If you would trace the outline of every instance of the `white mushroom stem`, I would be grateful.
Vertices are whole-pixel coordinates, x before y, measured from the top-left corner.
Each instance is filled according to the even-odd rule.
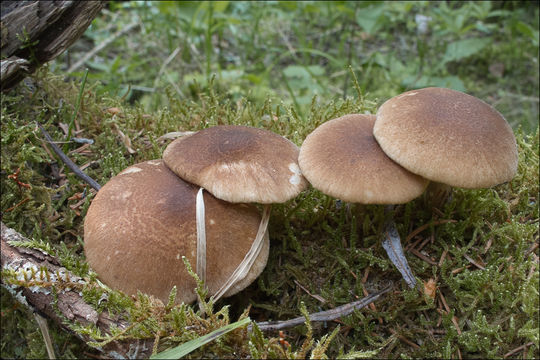
[[[271,209],[271,205],[265,205],[263,211],[262,217],[258,231],[250,249],[246,254],[244,258],[227,280],[213,296],[213,300],[216,301],[222,297],[229,289],[246,277],[253,265],[263,247],[264,241],[264,236],[267,230]],[[203,193],[204,189],[201,187],[197,193],[196,202],[196,218],[197,240],[197,252],[196,273],[203,282],[206,282],[206,242],[205,219],[205,211]]]
[[[386,206],[385,208],[386,220],[382,245],[392,262],[400,272],[409,287],[414,288],[417,283],[415,278],[408,264],[395,223],[393,219],[393,206]]]

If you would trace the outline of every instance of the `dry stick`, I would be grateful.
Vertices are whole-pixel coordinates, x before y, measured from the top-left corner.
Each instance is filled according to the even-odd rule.
[[[45,129],[38,123],[36,124],[40,129],[42,133],[53,150],[68,167],[81,179],[87,183],[93,188],[97,191],[99,191],[101,187],[97,182],[80,170],[78,166],[56,145],[51,137]]]
[[[534,342],[530,342],[525,344],[524,344],[514,349],[503,355],[503,358],[506,358],[528,347],[534,344]]]
[[[309,314],[309,320],[312,321],[322,321],[321,322],[334,320],[350,314],[355,310],[360,309],[372,303],[380,298],[384,294],[388,292],[392,289],[392,282],[387,287],[380,291],[373,293],[366,297],[358,301],[352,302],[329,310],[311,314]],[[305,323],[306,319],[305,317],[299,317],[288,320],[271,322],[262,322],[256,323],[258,327],[261,331],[265,331],[278,330],[296,326]],[[252,325],[248,325],[248,329],[251,330]]]

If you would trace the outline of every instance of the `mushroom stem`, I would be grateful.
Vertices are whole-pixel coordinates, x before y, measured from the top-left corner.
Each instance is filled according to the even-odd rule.
[[[386,220],[384,232],[384,237],[382,244],[389,257],[392,262],[400,272],[402,276],[410,288],[414,288],[417,283],[412,271],[409,266],[403,250],[399,234],[396,228],[396,225],[393,219],[393,206],[385,206]]]
[[[452,191],[452,186],[442,183],[433,181],[428,184],[425,194],[425,202],[428,208],[436,208],[441,210],[450,199],[451,201]]]

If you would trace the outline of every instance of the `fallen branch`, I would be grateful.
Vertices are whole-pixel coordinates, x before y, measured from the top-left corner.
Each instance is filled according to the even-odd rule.
[[[371,294],[363,299],[334,308],[329,310],[311,314],[309,316],[310,321],[322,322],[335,320],[350,314],[355,310],[358,310],[369,305],[380,298],[384,294],[388,292],[392,289],[392,283],[382,290]],[[271,322],[262,322],[256,323],[260,330],[265,331],[278,330],[303,324],[306,320],[305,317],[298,317],[290,320]],[[247,328],[251,328],[251,324],[250,326]]]
[[[29,310],[55,322],[62,328],[75,335],[86,343],[95,340],[88,336],[75,333],[69,328],[69,323],[78,323],[84,325],[93,324],[104,334],[110,334],[110,326],[124,328],[130,325],[126,321],[118,317],[111,317],[108,312],[97,313],[92,306],[85,302],[78,288],[57,286],[56,297],[52,290],[52,286],[47,287],[39,286],[17,286],[4,282],[6,277],[2,276],[2,285],[21,303],[26,306]],[[22,274],[46,268],[49,274],[57,274],[58,285],[62,284],[59,278],[69,279],[71,283],[78,283],[82,286],[88,284],[86,280],[76,276],[62,267],[57,259],[46,253],[35,249],[23,248],[12,246],[7,242],[27,242],[26,238],[14,230],[1,223],[1,249],[0,256],[2,269],[14,270]],[[114,341],[99,349],[107,358],[132,358],[149,357],[152,350],[153,338],[148,340]]]

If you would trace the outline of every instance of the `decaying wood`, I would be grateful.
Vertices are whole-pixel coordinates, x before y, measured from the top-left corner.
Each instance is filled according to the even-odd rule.
[[[72,289],[58,290],[56,302],[49,287],[16,287],[6,284],[2,277],[2,285],[12,293],[16,299],[32,311],[52,320],[62,328],[72,333],[64,319],[86,325],[91,323],[97,326],[103,334],[107,334],[111,325],[122,328],[129,326],[128,322],[121,318],[111,318],[107,312],[99,313],[95,311],[93,307],[84,301],[78,289]],[[26,269],[46,267],[51,274],[67,274],[72,281],[84,284],[86,281],[68,272],[65,268],[61,267],[56,258],[38,250],[11,246],[7,241],[29,241],[17,232],[1,223],[1,263],[2,269],[10,268],[16,271]],[[148,340],[114,341],[99,349],[106,358],[148,358],[152,351],[153,339]],[[85,342],[94,341],[88,335],[74,334]]]
[[[11,88],[40,65],[52,60],[66,50],[73,42],[79,38],[104,6],[107,1],[34,1],[2,1],[0,22],[1,38],[1,90],[5,91]]]

